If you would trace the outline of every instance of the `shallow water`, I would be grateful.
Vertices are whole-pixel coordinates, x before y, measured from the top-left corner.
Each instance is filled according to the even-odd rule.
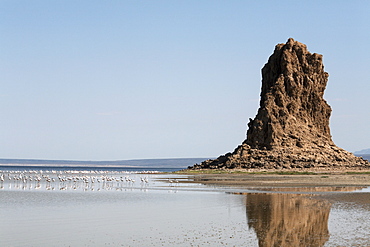
[[[36,173],[24,173],[18,181],[20,173],[12,173],[10,177],[4,172],[4,180],[0,184],[0,246],[370,246],[370,207],[365,203],[354,200],[331,200],[326,197],[288,192],[259,192],[246,189],[214,187],[197,184],[178,183],[187,176],[177,175],[145,174],[122,173],[70,172],[56,173],[43,171],[44,177],[39,181],[35,180]],[[370,193],[357,193],[363,197],[369,197]],[[32,181],[24,181],[25,176],[32,177]]]

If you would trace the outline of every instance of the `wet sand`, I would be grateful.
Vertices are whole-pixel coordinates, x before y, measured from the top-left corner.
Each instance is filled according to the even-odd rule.
[[[370,174],[344,174],[339,173],[335,174],[299,175],[256,174],[237,173],[235,174],[201,174],[191,175],[192,179],[183,182],[198,183],[213,186],[232,187],[236,189],[244,189],[259,190],[262,192],[279,192],[284,193],[288,192],[300,194],[301,193],[308,193],[331,203],[348,203],[356,205],[370,211]],[[241,192],[240,194],[250,194]]]
[[[253,188],[289,187],[338,187],[362,186],[366,187],[370,186],[370,174],[329,174],[307,175],[289,175],[267,174],[230,173],[232,174],[189,174],[190,178],[187,182],[201,183],[203,184],[225,186],[237,186]]]

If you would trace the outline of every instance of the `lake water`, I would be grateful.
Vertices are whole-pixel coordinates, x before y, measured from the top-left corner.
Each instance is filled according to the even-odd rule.
[[[308,193],[269,191],[256,191],[245,188],[216,187],[199,184],[180,182],[189,179],[184,175],[160,174],[143,174],[121,171],[108,170],[100,171],[78,170],[28,170],[10,169],[0,170],[0,246],[370,246],[370,193],[358,187],[356,193],[340,192],[346,199],[338,199],[339,192],[325,192],[317,196]]]

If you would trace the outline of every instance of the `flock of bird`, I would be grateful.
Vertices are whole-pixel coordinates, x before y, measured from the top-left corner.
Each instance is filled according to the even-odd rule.
[[[166,187],[177,188],[179,182],[176,178],[159,180],[152,176],[144,172],[140,173],[135,173],[123,171],[106,171],[84,170],[10,170],[0,170],[0,190],[43,190],[78,190],[89,191],[112,190],[119,190],[136,189],[147,190],[150,184],[154,184],[159,181],[163,182],[158,187]]]
[[[0,189],[32,189],[61,190],[65,190],[69,189],[76,190],[80,189],[85,190],[105,190],[134,188],[146,188],[149,184],[149,177],[125,172],[105,171],[71,171],[73,170],[55,171],[32,170],[24,171],[4,171],[0,170]]]

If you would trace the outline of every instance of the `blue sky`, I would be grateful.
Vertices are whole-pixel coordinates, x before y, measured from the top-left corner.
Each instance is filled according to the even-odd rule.
[[[111,160],[147,158],[212,157],[231,151],[245,139],[247,119],[254,118],[257,110],[261,84],[261,69],[278,43],[285,43],[289,37],[306,44],[310,52],[323,53],[325,69],[330,75],[325,97],[333,110],[330,124],[334,143],[350,152],[370,147],[369,123],[370,61],[370,1],[364,1],[209,1],[137,1],[89,1],[1,0],[0,7],[0,158],[72,159],[77,160]]]

